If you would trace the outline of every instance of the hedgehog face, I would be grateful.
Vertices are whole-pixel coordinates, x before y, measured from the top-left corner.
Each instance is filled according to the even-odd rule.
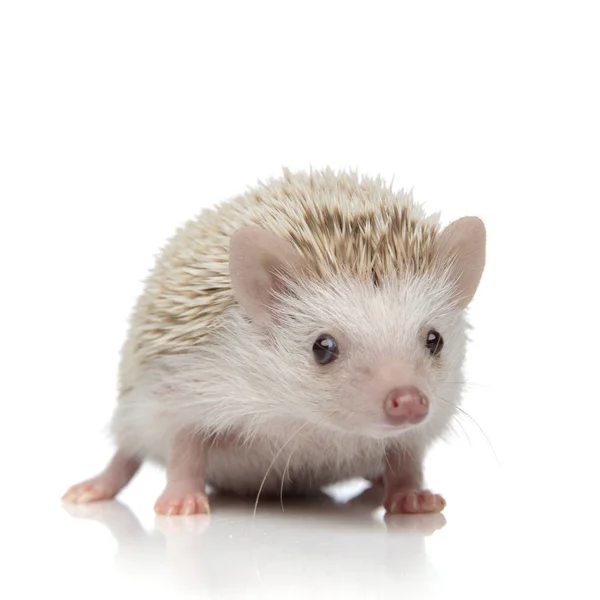
[[[239,303],[254,323],[256,336],[249,334],[245,356],[257,363],[252,376],[253,388],[269,399],[269,407],[280,417],[311,422],[314,426],[378,438],[394,437],[416,428],[438,427],[452,416],[458,396],[455,392],[464,356],[466,323],[463,310],[474,294],[483,268],[484,231],[478,219],[459,220],[446,229],[437,242],[435,267],[419,273],[397,271],[374,280],[356,276],[349,272],[316,277],[304,268],[302,258],[291,245],[268,231],[245,227],[232,237],[230,268],[234,293]],[[244,371],[250,374],[252,366],[246,363]]]
[[[276,396],[288,398],[293,389],[295,396],[288,404],[292,414],[302,413],[306,419],[329,428],[382,438],[397,436],[414,427],[426,427],[453,414],[455,382],[459,380],[465,345],[465,326],[463,312],[453,303],[452,290],[443,279],[432,277],[389,280],[378,286],[348,278],[339,278],[325,284],[320,282],[302,282],[290,287],[291,294],[279,303],[276,319],[268,330],[266,345],[273,354],[267,362],[277,367],[277,374],[271,373],[269,381],[277,384]]]

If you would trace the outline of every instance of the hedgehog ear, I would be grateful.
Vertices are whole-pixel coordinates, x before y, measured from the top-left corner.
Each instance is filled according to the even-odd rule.
[[[271,309],[276,301],[275,294],[280,293],[285,287],[284,279],[297,274],[303,265],[301,256],[290,243],[274,233],[257,227],[248,226],[237,230],[230,239],[229,263],[232,286],[235,297],[244,310],[253,318],[262,323],[267,323],[273,320]]]
[[[456,295],[459,308],[465,308],[471,301],[478,287],[484,269],[486,249],[486,231],[483,222],[478,217],[464,217],[453,222],[446,227],[439,236],[439,252],[448,259],[453,259],[452,266],[453,273],[456,279]]]

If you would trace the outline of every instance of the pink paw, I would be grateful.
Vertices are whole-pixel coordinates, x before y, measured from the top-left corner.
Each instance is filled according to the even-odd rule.
[[[167,487],[155,504],[155,512],[159,515],[184,515],[207,514],[210,512],[208,499],[204,491],[194,487],[178,485],[167,485]]]
[[[427,490],[410,490],[408,491],[398,492],[391,495],[389,500],[384,503],[385,508],[389,514],[411,514],[438,513],[442,512],[446,505],[446,503],[442,496],[434,494]]]
[[[73,486],[63,495],[62,500],[76,504],[81,504],[105,500],[112,500],[116,494],[114,487],[107,484],[102,478],[98,477],[77,484]]]

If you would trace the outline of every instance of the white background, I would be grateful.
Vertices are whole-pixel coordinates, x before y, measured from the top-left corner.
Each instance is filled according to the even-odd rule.
[[[598,224],[600,193],[600,22],[595,2],[151,2],[6,2],[0,3],[0,218],[1,414],[2,597],[120,598],[127,593],[159,598],[186,591],[197,597],[419,597],[531,597],[553,593],[597,598],[599,425]],[[427,462],[428,483],[448,497],[445,521],[409,520],[388,528],[376,510],[265,507],[254,520],[248,505],[216,508],[212,520],[155,521],[151,507],[162,486],[162,473],[146,468],[116,502],[69,514],[59,501],[67,486],[100,470],[112,451],[102,431],[114,406],[117,362],[128,316],[157,250],[183,221],[288,167],[298,169],[330,166],[394,179],[396,187],[413,188],[416,199],[448,221],[467,214],[480,215],[488,227],[488,265],[471,311],[475,327],[469,356],[466,407],[490,439],[466,417],[454,437],[436,448]]]

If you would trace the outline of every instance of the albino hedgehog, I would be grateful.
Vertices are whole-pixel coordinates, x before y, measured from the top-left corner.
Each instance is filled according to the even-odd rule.
[[[485,227],[478,217],[461,218],[440,231],[437,215],[428,217],[406,192],[395,193],[379,180],[329,171],[289,173],[205,212],[179,230],[162,252],[133,313],[129,335],[122,352],[118,404],[110,426],[118,450],[102,474],[70,488],[63,498],[78,503],[113,498],[131,479],[145,459],[166,465],[167,483],[154,508],[158,514],[189,514],[209,512],[205,485],[240,494],[310,493],[335,482],[360,476],[384,487],[384,507],[391,513],[440,512],[446,504],[442,497],[423,489],[422,462],[428,446],[444,432],[458,408],[467,328],[465,310],[478,286],[485,263]]]

